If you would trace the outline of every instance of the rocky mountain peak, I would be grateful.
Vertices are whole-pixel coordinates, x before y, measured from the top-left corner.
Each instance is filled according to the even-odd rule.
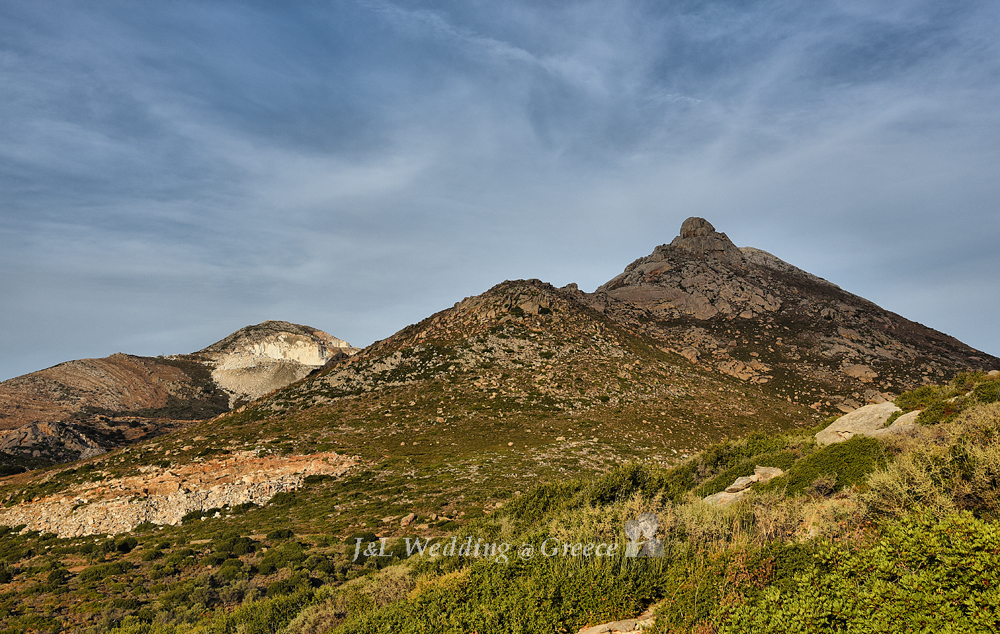
[[[835,406],[845,411],[923,382],[940,381],[962,369],[992,369],[1000,360],[973,349],[948,336],[905,319],[794,266],[765,251],[749,247],[740,248],[703,218],[693,217],[683,221],[679,237],[626,266],[625,271],[588,295],[586,301],[600,312],[669,344],[671,348],[690,360],[750,382],[767,385],[783,397],[819,408]]]
[[[212,380],[229,394],[231,406],[242,401],[253,399],[300,379],[334,359],[355,354],[358,350],[346,342],[314,328],[284,321],[269,320],[256,325],[247,326],[195,354],[202,361],[212,368]]]
[[[726,234],[717,232],[712,224],[703,218],[697,217],[690,217],[682,223],[680,234],[667,247],[671,249],[679,249],[704,258],[714,258],[738,267],[742,268],[744,264],[744,256]]]
[[[338,353],[343,352],[349,354],[356,350],[349,343],[314,328],[284,321],[268,320],[259,324],[247,326],[196,353],[209,356],[232,355],[265,357],[276,360],[290,360],[306,365],[321,366]]]

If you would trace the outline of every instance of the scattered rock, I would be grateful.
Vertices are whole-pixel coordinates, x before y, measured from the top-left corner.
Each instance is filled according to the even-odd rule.
[[[606,623],[582,629],[578,634],[606,634],[610,633],[631,634],[638,634],[652,627],[655,622],[654,615],[654,609],[651,607],[634,619],[628,619]]]
[[[858,364],[845,364],[841,367],[841,371],[848,376],[859,379],[866,382],[874,379],[878,376],[876,372],[866,365]]]
[[[748,493],[752,484],[757,483],[765,483],[783,474],[783,472],[780,468],[772,467],[764,467],[759,465],[755,467],[754,474],[750,476],[745,476],[737,478],[734,483],[721,492],[708,496],[703,499],[707,503],[720,506],[726,505]]]
[[[406,527],[410,525],[417,517],[415,513],[411,512],[402,518],[400,522],[401,527]]]
[[[726,488],[724,492],[731,493],[737,493],[746,489],[756,481],[752,476],[744,476],[736,479],[733,484]]]

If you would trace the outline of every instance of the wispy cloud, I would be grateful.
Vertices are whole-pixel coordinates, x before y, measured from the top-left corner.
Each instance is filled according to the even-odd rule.
[[[0,338],[0,378],[77,356],[128,350],[152,354],[196,349],[244,324],[273,317],[306,322],[361,345],[506,278],[535,277],[593,288],[674,235],[685,216],[704,215],[741,245],[759,246],[877,302],[998,354],[1000,343],[988,317],[1000,310],[997,270],[1000,122],[999,7],[981,4],[842,2],[824,6],[718,2],[448,3],[371,0],[327,5],[167,3],[138,10],[128,5],[0,5],[0,188],[0,291],[5,299],[0,331],[29,334]],[[966,308],[961,317],[920,290],[943,270],[969,282],[953,288]]]

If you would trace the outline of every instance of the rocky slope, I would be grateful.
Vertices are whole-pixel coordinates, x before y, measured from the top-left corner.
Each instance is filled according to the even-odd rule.
[[[24,525],[29,529],[70,537],[99,534],[118,534],[130,531],[143,522],[160,525],[179,525],[184,517],[195,511],[221,515],[240,505],[264,506],[275,494],[297,490],[308,476],[340,476],[356,464],[356,459],[332,453],[284,457],[261,455],[261,450],[237,452],[230,456],[174,467],[146,466],[130,477],[103,479],[106,474],[97,471],[91,475],[96,479],[69,486],[54,495],[0,509],[0,525],[13,526]]]
[[[845,412],[927,381],[940,381],[964,369],[1000,369],[1000,360],[948,336],[892,313],[827,281],[799,269],[760,249],[738,247],[703,218],[689,218],[683,223],[679,236],[629,265],[625,271],[583,298],[589,305],[638,332],[645,333],[692,361],[748,382],[770,385],[769,390],[787,399],[821,409],[833,406]]]
[[[283,321],[266,321],[255,326],[249,326],[202,350],[187,356],[210,367],[213,381],[229,395],[230,405],[255,399],[298,380],[335,359],[344,358],[358,352],[357,348],[320,330]]]
[[[333,359],[356,352],[347,343],[315,329],[286,322],[268,321],[239,331],[194,354],[152,358],[117,353],[106,358],[75,360],[0,383],[0,468],[19,469],[74,460],[165,433],[192,420],[205,420],[229,410],[234,403],[247,401],[301,379]]]

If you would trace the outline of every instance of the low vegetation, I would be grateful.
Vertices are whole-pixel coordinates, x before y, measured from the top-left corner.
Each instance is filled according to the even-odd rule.
[[[335,520],[338,511],[375,472],[359,472],[343,481],[317,478],[266,507],[247,507],[191,516],[179,527],[140,526],[131,536],[66,538],[14,528],[0,530],[0,617],[5,632],[112,631],[121,634],[243,633],[574,632],[586,625],[633,616],[656,605],[655,632],[986,631],[1000,618],[1000,407],[997,377],[968,373],[943,386],[929,386],[903,394],[896,402],[904,409],[930,410],[942,402],[955,409],[946,416],[926,416],[914,435],[850,441],[819,448],[809,432],[759,433],[717,444],[672,468],[631,461],[596,477],[556,478],[510,497],[501,508],[483,508],[481,513],[421,516],[407,529],[397,528],[403,505],[371,509],[394,517],[392,526]],[[701,501],[759,466],[778,466],[786,473],[725,507]],[[652,513],[663,557],[627,557],[626,524]],[[510,544],[510,549],[433,557],[414,548],[414,536],[440,543]],[[618,545],[601,556],[572,551],[574,544]],[[63,472],[63,480],[92,478],[92,471]],[[357,546],[372,542],[378,547],[366,556]]]

